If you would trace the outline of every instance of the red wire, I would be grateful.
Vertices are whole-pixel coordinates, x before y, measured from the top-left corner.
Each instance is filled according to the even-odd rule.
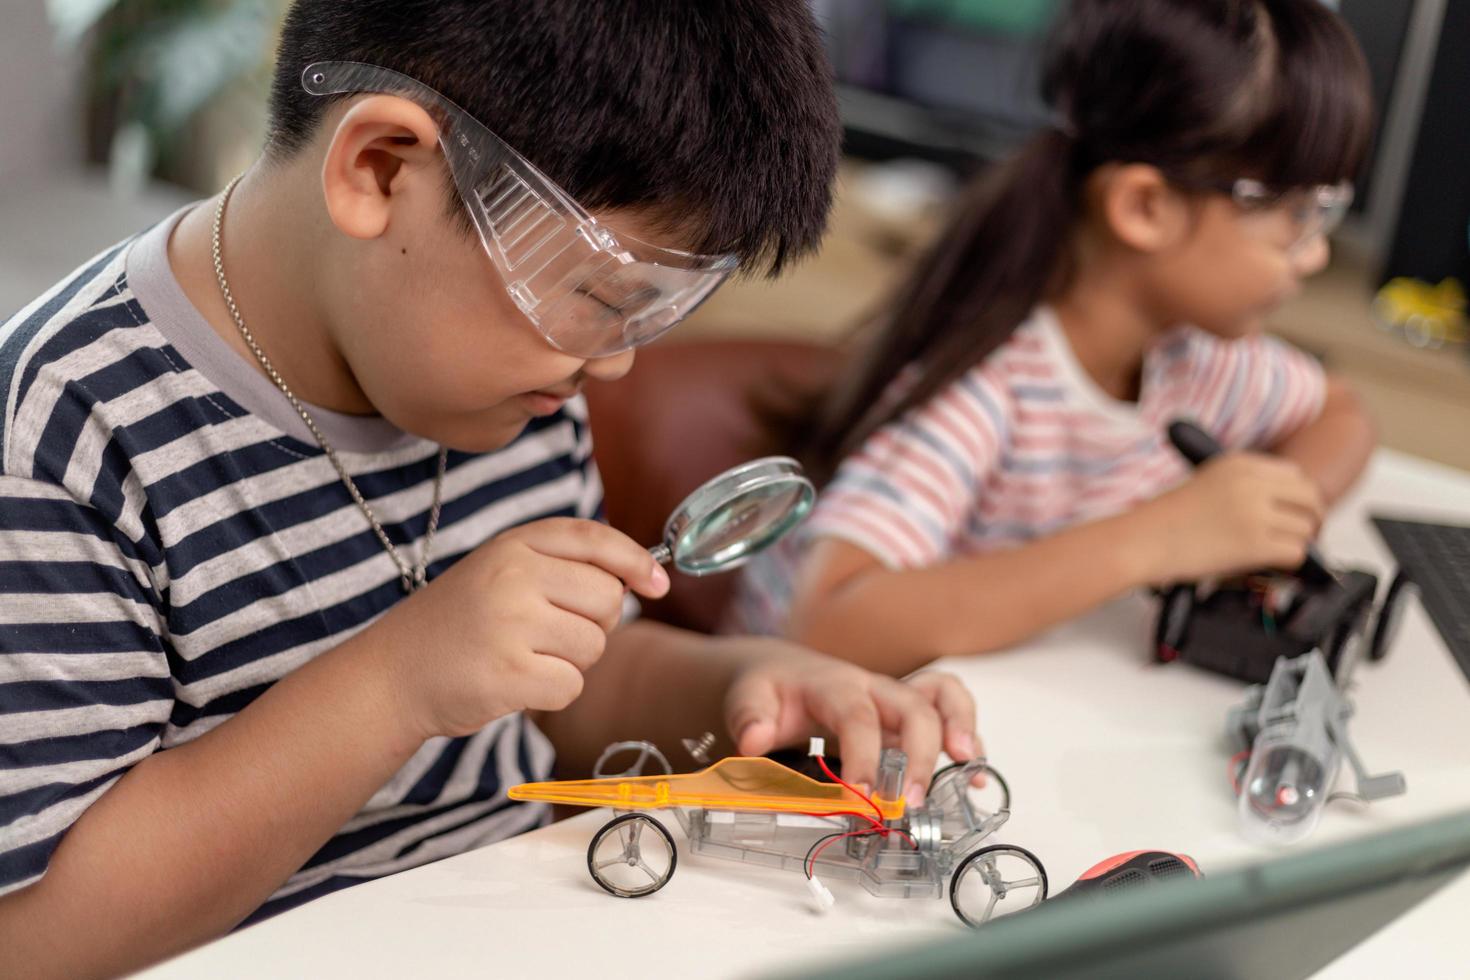
[[[877,833],[879,832],[872,829],[863,829],[845,833],[831,838],[821,843],[813,853],[807,868],[807,875],[809,879],[814,877],[814,870],[816,861],[822,851],[828,846],[841,840],[853,837]]]
[[[880,821],[886,820],[885,815],[872,798],[852,785],[843,780],[832,772],[825,761],[825,757],[817,754],[816,759],[823,772],[833,781],[839,784],[864,800],[874,811]]]
[[[888,833],[897,833],[907,840],[911,847],[915,850],[919,850],[917,843],[907,832],[897,828],[885,828],[882,834],[886,837]]]
[[[813,853],[807,867],[807,878],[814,877],[814,870],[816,861],[822,851],[828,846],[838,841],[851,837],[875,834],[885,838],[891,833],[897,833],[904,837],[914,849],[918,851],[918,845],[908,833],[894,828],[879,827],[848,832],[828,839],[820,844]]]
[[[876,834],[886,839],[891,832],[901,835],[915,850],[919,849],[916,841],[906,831],[886,826],[883,812],[872,798],[834,774],[827,764],[823,756],[817,754],[816,759],[823,772],[832,780],[863,799],[877,813],[877,819],[854,811],[839,811],[827,813],[803,813],[814,817],[845,816],[866,820],[870,823],[870,827],[844,833],[825,840],[813,851],[806,868],[807,878],[814,877],[815,864],[822,851],[832,844],[844,839],[871,834]]]
[[[870,830],[885,837],[892,833],[900,834],[916,851],[920,848],[909,833],[899,828],[886,826],[880,823],[872,817],[853,811],[839,811],[835,812],[819,813],[801,812],[801,815],[818,818],[842,816],[848,816],[867,821],[870,825]]]

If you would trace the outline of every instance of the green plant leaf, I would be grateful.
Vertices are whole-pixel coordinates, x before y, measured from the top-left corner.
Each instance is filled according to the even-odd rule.
[[[251,72],[264,58],[275,18],[265,0],[236,0],[221,7],[180,13],[148,27],[113,60],[128,75],[128,116],[143,123],[158,143],[164,144],[202,107],[237,79]]]

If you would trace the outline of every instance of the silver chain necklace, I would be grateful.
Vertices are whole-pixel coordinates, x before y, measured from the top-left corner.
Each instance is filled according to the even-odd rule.
[[[246,325],[234,299],[224,271],[222,252],[222,221],[227,202],[243,174],[232,179],[223,191],[214,213],[212,239],[213,264],[220,290],[238,331],[266,374],[289,401],[312,434],[333,466],[358,507],[367,519],[377,537],[399,570],[401,583],[406,593],[412,593],[424,585],[434,537],[440,519],[442,491],[447,462],[447,449],[440,447],[431,510],[419,561],[412,566],[388,537],[377,517],[344,467],[337,454],[304,406],[277,371]]]

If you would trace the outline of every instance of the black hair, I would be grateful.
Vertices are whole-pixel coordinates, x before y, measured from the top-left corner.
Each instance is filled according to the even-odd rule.
[[[734,253],[746,268],[762,266],[774,275],[788,259],[815,248],[825,227],[841,134],[822,37],[805,0],[320,0],[294,0],[284,23],[271,94],[267,157],[288,157],[312,139],[332,98],[313,97],[300,86],[301,71],[315,60],[357,61],[397,70],[439,91],[475,116],[591,210],[642,208],[683,236],[679,246],[704,253]]]
[[[1151,163],[1185,189],[1229,186],[1235,178],[1250,177],[1280,191],[1352,178],[1366,154],[1373,122],[1367,70],[1361,52],[1345,26],[1320,0],[1075,0],[1062,11],[1049,39],[1042,74],[1043,94],[1058,122],[1033,137],[1013,158],[985,173],[966,190],[948,226],[876,323],[878,329],[801,434],[803,455],[820,480],[874,431],[932,397],[1003,344],[1037,304],[1065,286],[1071,272],[1069,241],[1079,215],[1084,181],[1099,166],[1107,162]],[[903,371],[915,380],[898,393],[893,384]]]

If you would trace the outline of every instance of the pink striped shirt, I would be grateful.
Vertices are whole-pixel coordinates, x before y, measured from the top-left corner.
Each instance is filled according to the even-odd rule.
[[[1070,526],[1114,515],[1162,493],[1187,477],[1187,465],[1163,435],[1170,421],[1191,418],[1229,448],[1267,448],[1318,416],[1325,396],[1325,377],[1318,362],[1274,338],[1259,336],[1229,341],[1188,326],[1162,336],[1145,355],[1138,403],[1122,402],[1103,392],[1077,361],[1053,311],[1042,306],[996,352],[918,409],[877,432],[841,466],[801,533],[751,564],[729,625],[744,632],[781,632],[802,547],[821,537],[840,538],[861,547],[891,569],[909,569],[1031,541]]]

